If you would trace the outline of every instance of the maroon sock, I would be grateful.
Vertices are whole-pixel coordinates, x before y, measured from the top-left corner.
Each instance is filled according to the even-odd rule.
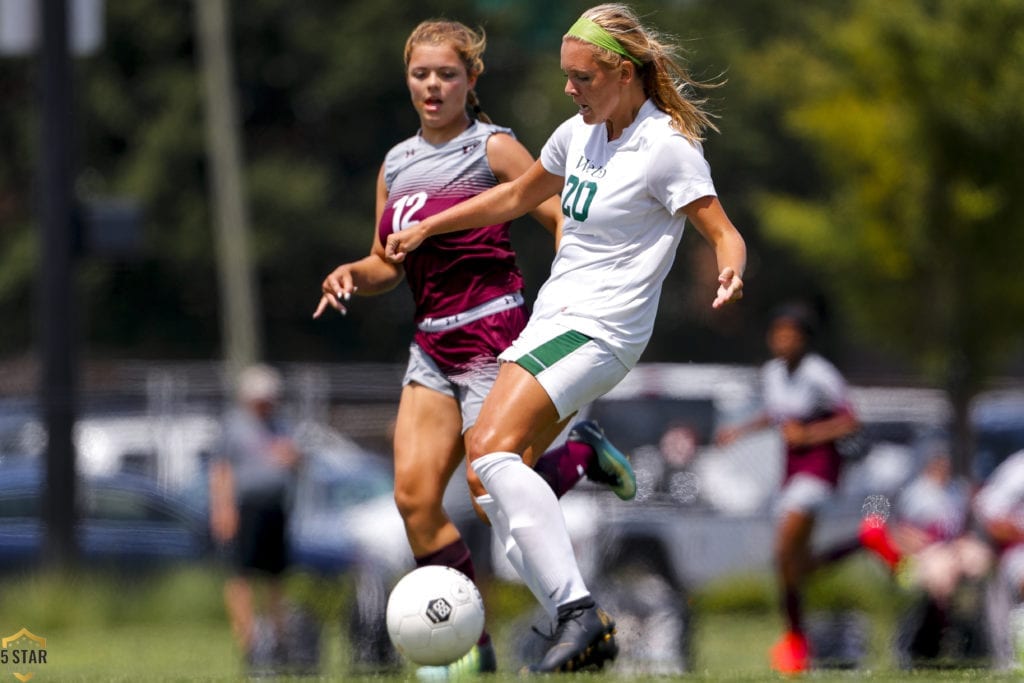
[[[584,475],[588,465],[595,455],[592,448],[584,443],[573,441],[567,441],[561,446],[545,453],[537,462],[534,469],[548,484],[559,498],[573,488]]]
[[[834,546],[829,547],[820,553],[811,558],[810,567],[814,569],[818,569],[843,559],[854,552],[860,550],[863,546],[859,539],[840,543]]]
[[[455,541],[437,550],[414,559],[417,567],[433,565],[439,565],[451,567],[458,570],[475,582],[475,573],[470,550],[461,537]]]
[[[785,588],[783,592],[783,599],[786,616],[790,631],[800,634],[803,633],[801,597],[798,590],[791,588]]]
[[[438,565],[451,567],[463,573],[473,581],[476,582],[474,566],[469,548],[461,537],[455,541],[435,551],[419,557],[414,558],[417,567],[432,565]],[[489,634],[485,629],[476,643],[481,646],[490,643]]]

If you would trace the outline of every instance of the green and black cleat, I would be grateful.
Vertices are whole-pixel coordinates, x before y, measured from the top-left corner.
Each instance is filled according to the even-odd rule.
[[[568,436],[569,440],[588,444],[595,452],[596,460],[588,466],[585,472],[587,478],[598,483],[606,484],[621,500],[630,500],[635,497],[637,489],[636,478],[628,457],[620,451],[608,440],[600,426],[595,421],[585,420],[574,424]]]

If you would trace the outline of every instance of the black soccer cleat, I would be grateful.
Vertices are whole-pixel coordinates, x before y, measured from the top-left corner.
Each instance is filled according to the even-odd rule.
[[[602,668],[605,662],[614,660],[618,653],[618,647],[614,639],[615,623],[610,616],[588,598],[559,608],[558,622],[554,632],[550,637],[552,644],[540,662],[529,667],[529,672],[538,673],[572,672],[581,670]]]

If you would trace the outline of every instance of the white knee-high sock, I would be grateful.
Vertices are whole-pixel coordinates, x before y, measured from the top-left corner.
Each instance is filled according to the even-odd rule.
[[[508,518],[503,512],[490,494],[486,494],[475,498],[476,501],[485,512],[490,520],[492,529],[497,538],[505,555],[513,568],[542,605],[549,616],[553,619],[557,616],[557,606],[548,599],[540,587],[536,578],[525,566],[521,551],[511,534]]]
[[[507,520],[510,535],[520,550],[524,571],[532,577],[522,576],[543,606],[558,606],[590,595],[578,569],[571,542],[557,498],[543,479],[521,460],[518,454],[507,452],[496,452],[477,458],[472,464],[481,481]]]

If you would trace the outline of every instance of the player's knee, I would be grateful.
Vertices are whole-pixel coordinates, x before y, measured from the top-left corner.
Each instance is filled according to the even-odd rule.
[[[420,516],[429,514],[432,509],[440,506],[440,496],[433,495],[421,485],[416,485],[396,480],[394,492],[394,499],[401,516],[406,520],[413,520]]]
[[[497,452],[506,452],[521,453],[523,449],[522,440],[515,435],[501,429],[496,425],[478,422],[471,434],[467,434],[467,452],[471,461],[484,455]]]
[[[471,461],[492,451],[488,450],[493,440],[495,435],[493,430],[488,430],[485,425],[478,423],[471,432],[467,434],[466,445],[467,455]]]

